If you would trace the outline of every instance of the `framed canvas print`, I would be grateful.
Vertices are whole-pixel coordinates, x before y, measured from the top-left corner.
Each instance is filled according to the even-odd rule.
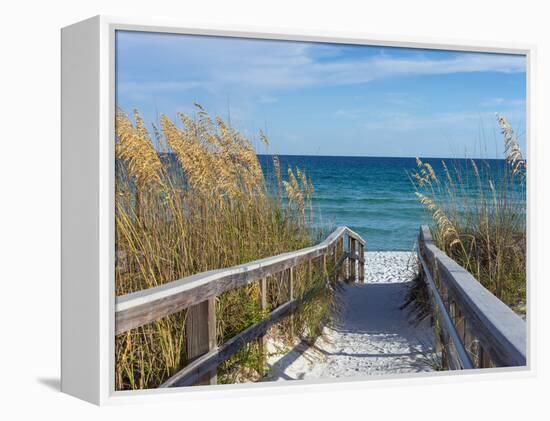
[[[96,17],[62,29],[62,391],[96,403],[192,396],[191,392],[264,391],[284,387],[330,387],[352,381],[425,379],[430,382],[445,375],[505,373],[529,369],[528,219],[530,47],[443,44],[312,33],[251,32],[236,28],[199,28]]]

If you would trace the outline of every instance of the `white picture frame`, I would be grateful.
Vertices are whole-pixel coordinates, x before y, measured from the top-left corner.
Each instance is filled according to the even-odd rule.
[[[448,381],[450,375],[463,378],[474,373],[440,373],[381,377],[376,380],[361,378],[312,382],[306,381],[214,386],[136,391],[114,391],[114,382],[114,134],[115,98],[114,94],[115,30],[125,30],[307,41],[501,53],[525,54],[527,62],[527,117],[526,131],[528,159],[533,166],[533,153],[531,116],[532,72],[535,49],[533,45],[515,45],[480,42],[466,44],[452,40],[390,38],[351,33],[327,33],[297,30],[288,32],[272,28],[261,29],[228,25],[218,26],[198,26],[148,19],[132,19],[97,16],[62,29],[62,305],[62,367],[61,388],[63,392],[99,405],[131,402],[207,398],[229,394],[237,396],[270,393],[292,393],[297,390],[321,391],[327,388],[376,387],[382,382],[393,384]],[[531,352],[531,320],[528,319],[527,340],[528,366],[514,369],[495,369],[488,373],[475,372],[475,376],[525,376],[533,373],[533,356]],[[530,272],[528,269],[528,305],[532,305]],[[530,216],[528,218],[528,242],[532,244]],[[533,180],[529,180],[528,192],[532,190]],[[531,209],[531,197],[528,193],[528,209]]]

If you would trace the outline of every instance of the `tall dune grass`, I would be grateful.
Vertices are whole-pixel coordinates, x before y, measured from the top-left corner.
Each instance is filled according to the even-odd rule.
[[[178,122],[162,116],[159,127],[153,127],[151,135],[139,113],[135,111],[132,118],[119,109],[116,114],[116,263],[115,274],[116,294],[120,295],[160,285],[192,274],[233,265],[309,246],[322,234],[310,231],[308,211],[314,189],[311,182],[301,170],[288,168],[286,179],[282,176],[278,158],[274,160],[278,189],[277,197],[268,194],[263,173],[251,142],[219,118],[212,120],[198,104],[196,116],[178,114]],[[116,389],[139,389],[156,387],[186,364],[185,343],[185,311],[183,311],[116,336]],[[266,315],[259,307],[259,285],[255,284],[227,292],[216,299],[218,343],[222,343]],[[320,274],[311,279],[305,276],[305,268],[298,268],[296,274],[297,296],[309,290],[311,305],[293,318],[294,330],[289,327],[290,319],[283,321],[275,330],[287,338],[290,331],[306,336],[315,336],[330,315],[331,297],[325,288],[319,288],[312,296],[313,284],[321,285]],[[257,379],[265,372],[265,351],[253,342],[220,368],[218,373],[220,382]],[[284,300],[284,280],[275,277],[269,280],[268,303],[271,308]],[[261,140],[267,145],[268,139],[261,133]]]
[[[418,168],[410,174],[415,187],[417,197],[433,216],[432,234],[438,247],[444,251],[474,275],[483,285],[520,314],[525,312],[526,292],[526,162],[522,155],[516,135],[511,126],[503,116],[497,115],[497,120],[502,130],[505,146],[505,163],[502,167],[502,171],[495,175],[488,162],[481,164],[472,159],[467,166],[454,165],[450,167],[442,161],[443,174],[437,174],[429,163],[417,159]]]

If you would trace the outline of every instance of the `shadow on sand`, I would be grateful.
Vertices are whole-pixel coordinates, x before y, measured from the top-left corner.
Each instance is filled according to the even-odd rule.
[[[399,373],[403,371],[424,371],[433,369],[433,335],[432,328],[420,327],[411,322],[407,312],[400,308],[413,282],[390,282],[386,283],[348,284],[341,291],[341,301],[344,305],[340,314],[333,326],[333,330],[338,333],[338,338],[351,338],[352,342],[334,343],[326,348],[321,341],[312,346],[302,341],[270,367],[270,373],[264,380],[292,379],[302,379],[307,374],[296,367],[289,371],[297,374],[284,373],[289,367],[302,357],[314,363],[314,359],[324,360],[321,355],[332,361],[339,360],[348,362],[348,367],[366,367],[360,360],[367,359],[377,361],[383,372],[376,369],[371,372],[361,374],[382,374]]]

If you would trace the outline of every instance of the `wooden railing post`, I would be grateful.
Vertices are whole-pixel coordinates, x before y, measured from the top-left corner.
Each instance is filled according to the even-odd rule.
[[[475,339],[475,338],[472,334],[471,327],[470,329],[470,324],[466,318],[464,320],[464,345],[469,354],[471,359],[475,364],[475,354],[473,351],[473,347]]]
[[[341,265],[338,272],[339,274],[339,280],[341,280],[345,279],[345,261],[342,261]],[[339,247],[340,255],[341,257],[344,253],[344,237],[342,237],[339,241]]]
[[[265,277],[260,280],[260,307],[263,312],[267,309],[267,278]]]
[[[293,301],[294,297],[294,267],[290,267],[288,271],[289,271],[289,301]],[[290,333],[292,339],[294,336],[294,317],[293,313],[291,313],[290,318]]]
[[[186,318],[186,345],[188,364],[199,357],[217,347],[216,330],[216,319],[215,298],[211,298],[188,308]],[[217,379],[216,370],[214,369],[197,380],[193,385],[212,385],[217,383]]]
[[[262,317],[264,317],[267,309],[267,278],[265,277],[260,280],[260,293],[259,300],[260,308],[262,312]],[[263,356],[266,350],[267,343],[265,335],[261,335],[259,344],[260,348],[261,355]]]
[[[350,252],[351,260],[350,258],[351,271],[350,276],[352,280],[352,282],[356,282],[357,273],[356,269],[357,265],[356,258],[356,240],[351,237],[350,238]]]
[[[332,272],[333,272],[333,281],[336,283],[338,280],[338,273],[337,268],[338,258],[337,256],[338,242],[336,242],[332,249],[333,251],[333,264],[334,264]]]
[[[347,264],[346,269],[347,267],[346,278],[346,279],[349,283],[349,281],[353,281],[352,275],[353,267],[354,262],[352,252],[352,244],[353,240],[351,236],[349,234],[347,238],[348,249],[348,253]]]
[[[361,242],[359,245],[359,262],[358,260],[359,268],[359,280],[361,283],[365,283],[365,269],[364,264],[365,266],[364,259],[364,246]]]
[[[491,361],[489,353],[481,346],[481,363],[480,368],[490,368],[491,366]]]
[[[325,281],[329,280],[328,279],[327,262],[327,255],[325,252],[322,256],[322,272],[324,280]]]

